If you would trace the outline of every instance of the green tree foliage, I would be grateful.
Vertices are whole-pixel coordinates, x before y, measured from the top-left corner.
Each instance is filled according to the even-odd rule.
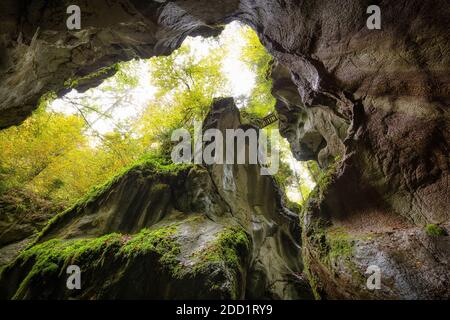
[[[184,45],[173,53],[169,57],[159,58],[154,58],[150,60],[152,75],[152,84],[157,88],[156,99],[157,105],[150,105],[144,116],[144,120],[142,123],[150,130],[158,126],[154,125],[155,120],[166,120],[162,123],[170,127],[192,124],[194,120],[201,121],[204,119],[214,98],[225,95],[224,90],[226,85],[226,81],[221,71],[222,61],[224,54],[223,49],[219,48],[210,51],[206,56],[199,58],[194,55],[192,48],[188,45]]]
[[[157,89],[155,98],[137,120],[130,123],[121,121],[115,122],[113,131],[102,134],[94,128],[95,121],[106,118],[111,119],[118,108],[130,99],[128,92],[137,85],[137,80],[128,64],[118,65],[116,76],[101,87],[101,99],[96,96],[64,97],[64,102],[73,109],[73,116],[55,112],[48,108],[50,101],[45,101],[36,113],[21,125],[0,132],[0,188],[4,191],[15,187],[26,188],[44,197],[71,202],[80,197],[95,185],[107,180],[118,171],[148,153],[170,154],[170,138],[172,130],[181,127],[191,128],[194,120],[201,121],[206,115],[214,97],[223,94],[226,81],[220,70],[223,53],[220,49],[213,50],[201,58],[196,57],[188,45],[184,45],[168,57],[153,58],[149,62],[152,73],[152,85]],[[111,104],[106,108],[101,104],[107,101]]]
[[[1,152],[0,163],[2,170],[2,180],[6,187],[17,187],[25,184],[42,174],[43,172],[66,156],[68,152],[79,147],[85,143],[86,139],[82,134],[83,122],[79,117],[73,116],[67,116],[51,113],[47,113],[43,108],[39,108],[32,116],[19,127],[13,127],[6,130],[0,131],[0,148]]]
[[[0,132],[0,193],[17,188],[32,191],[42,197],[69,204],[79,198],[95,185],[107,180],[116,172],[133,162],[143,154],[144,148],[126,132],[121,132],[117,129],[104,135],[94,134],[94,137],[101,137],[99,145],[92,145],[92,136],[85,135],[91,125],[87,117],[88,112],[96,112],[94,106],[77,101],[77,112],[73,115],[67,115],[49,110],[49,101],[44,101],[35,113],[20,126],[9,128]]]
[[[255,85],[245,109],[246,112],[258,117],[263,117],[274,110],[275,100],[271,93],[272,85],[271,75],[273,59],[261,43],[256,33],[249,27],[243,27],[240,32],[242,37],[246,43],[242,50],[241,59],[255,74]]]
[[[170,140],[172,131],[181,127],[193,131],[194,121],[201,122],[206,116],[215,97],[226,95],[226,80],[221,70],[223,58],[225,54],[223,48],[216,48],[209,51],[207,55],[198,57],[189,45],[183,45],[169,56],[150,59],[150,65],[152,73],[152,85],[157,88],[155,101],[148,106],[135,127],[135,131],[141,135],[141,141],[142,145],[158,148],[160,152],[168,156],[173,144]],[[214,38],[206,41],[215,42]]]

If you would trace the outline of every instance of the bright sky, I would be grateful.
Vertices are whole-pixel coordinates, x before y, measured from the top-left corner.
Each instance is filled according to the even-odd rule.
[[[286,159],[291,169],[301,178],[302,182],[306,184],[311,191],[314,188],[315,184],[312,180],[307,170],[304,168],[302,163],[298,161],[293,157],[290,151]],[[291,201],[299,203],[303,200],[297,185],[294,184],[287,187],[286,194]]]
[[[139,115],[147,106],[149,102],[154,96],[156,89],[150,85],[150,80],[151,74],[149,64],[144,60],[137,60],[127,63],[127,71],[137,75],[138,85],[132,88],[126,92],[126,99],[120,103],[115,107],[111,118],[103,116],[97,113],[91,113],[86,115],[94,130],[101,134],[113,131],[117,122],[122,121],[129,120]],[[113,77],[104,81],[100,86],[91,89],[81,94],[77,90],[73,90],[60,99],[56,99],[50,106],[52,110],[66,114],[75,114],[79,112],[70,104],[67,100],[79,101],[86,100],[91,104],[95,104],[104,114],[116,102],[116,98],[113,93],[103,89],[109,86],[114,86],[117,80]]]
[[[210,50],[228,44],[228,54],[223,65],[222,72],[228,80],[228,89],[233,97],[249,97],[255,84],[255,74],[240,59],[241,51],[246,42],[239,35],[239,30],[243,26],[235,22],[227,25],[221,35],[215,39],[207,39],[200,37],[188,37],[184,43],[190,46],[196,57],[206,56]],[[125,64],[127,74],[136,75],[138,80],[138,85],[129,89],[124,96],[124,100],[117,104],[112,113],[112,118],[102,116],[95,112],[84,115],[92,125],[92,129],[102,135],[115,129],[118,123],[136,118],[143,112],[155,95],[156,89],[151,84],[152,70],[147,60],[135,60]],[[55,100],[50,106],[52,110],[66,114],[74,114],[78,113],[77,109],[66,100],[81,101],[85,100],[94,105],[103,113],[107,113],[109,108],[117,101],[113,92],[104,89],[110,86],[114,87],[116,80],[114,76],[105,81],[99,86],[82,93],[73,90],[63,98]],[[309,175],[300,162],[296,161],[289,150],[285,141],[280,148],[284,149],[283,156],[292,169],[311,189],[314,185]],[[296,185],[288,187],[287,196],[293,201],[298,202],[302,199]],[[92,142],[95,146],[98,141],[93,137]]]

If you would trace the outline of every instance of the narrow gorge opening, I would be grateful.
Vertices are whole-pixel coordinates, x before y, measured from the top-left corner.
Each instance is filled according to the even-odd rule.
[[[270,76],[273,61],[252,29],[236,21],[226,26],[220,37],[188,37],[180,48],[169,56],[119,63],[106,69],[116,68],[116,73],[97,87],[80,92],[74,89],[80,80],[75,79],[66,81],[68,93],[58,99],[52,92],[42,98],[38,110],[20,126],[4,130],[0,134],[0,146],[3,153],[1,167],[3,192],[16,189],[25,189],[47,200],[66,206],[71,204],[94,187],[105,182],[122,170],[146,155],[167,156],[171,149],[170,135],[173,130],[184,126],[191,130],[194,121],[203,121],[215,97],[233,97],[244,121],[251,122],[274,112],[275,100],[271,93],[272,83]],[[312,162],[307,164],[296,161],[293,157],[286,141],[281,137],[281,163],[277,179],[292,202],[302,204],[314,186],[318,173],[317,165]],[[275,124],[264,130],[273,129]]]
[[[272,94],[272,71],[274,61],[251,28],[236,21],[227,25],[218,37],[189,37],[170,55],[119,63],[82,78],[66,80],[64,96],[57,97],[55,93],[48,93],[42,97],[36,111],[20,125],[0,131],[1,194],[0,199],[4,227],[0,234],[2,265],[10,264],[21,249],[36,241],[97,236],[105,234],[104,229],[140,237],[150,228],[166,234],[166,225],[174,213],[166,203],[167,194],[153,189],[161,185],[171,189],[170,194],[183,200],[176,199],[175,212],[188,212],[199,220],[206,238],[234,237],[243,231],[232,225],[243,225],[253,243],[252,262],[243,260],[241,250],[250,250],[249,244],[243,249],[241,242],[222,245],[232,245],[234,264],[226,265],[230,270],[220,286],[226,285],[215,294],[254,297],[283,297],[288,289],[287,297],[312,296],[304,287],[305,277],[300,274],[298,213],[321,174],[316,162],[298,162],[293,156],[288,142],[280,136],[276,117],[265,124],[263,119],[275,116],[276,100]],[[202,173],[192,173],[169,184],[164,177],[152,178],[147,174],[141,174],[127,185],[128,191],[122,189],[128,178],[154,164],[158,168],[172,165],[171,152],[175,144],[171,137],[174,130],[182,128],[192,132],[195,125],[206,120],[214,124],[223,120],[227,128],[238,121],[241,126],[261,127],[271,138],[268,143],[278,150],[277,171],[273,177],[277,187],[245,165],[218,169],[214,165],[209,171],[211,182],[216,186],[214,190],[198,186],[196,180],[205,179]],[[110,72],[115,73],[96,87],[77,90],[82,82]],[[64,221],[69,215],[78,222],[77,214],[90,216],[88,226],[70,226]],[[294,280],[268,289],[269,284],[285,273]],[[113,207],[113,218],[102,227],[103,207]],[[178,195],[175,185],[185,180],[195,191],[193,195],[189,189]],[[217,101],[231,98],[234,102],[222,110],[213,110]],[[202,253],[212,240],[203,240],[193,249]],[[249,279],[244,281],[236,268],[250,268]],[[176,229],[191,228],[189,220],[176,223]],[[234,283],[240,287],[248,281],[248,286],[236,291],[226,283]],[[211,227],[202,220],[205,216],[219,224]],[[222,214],[235,216],[228,222],[222,222]],[[265,259],[261,257],[263,250],[270,250]],[[226,120],[228,111],[236,122]],[[182,256],[192,248],[186,248],[178,253]],[[142,190],[135,194],[128,193],[135,188]],[[108,192],[122,194],[110,198]],[[72,235],[74,227],[83,231]],[[207,269],[218,262],[207,262]],[[215,113],[222,114],[212,122]],[[274,232],[273,240],[265,239]],[[269,257],[278,262],[264,261]],[[238,195],[230,198],[229,191]],[[192,202],[187,208],[184,201]],[[142,180],[154,179],[143,184]]]

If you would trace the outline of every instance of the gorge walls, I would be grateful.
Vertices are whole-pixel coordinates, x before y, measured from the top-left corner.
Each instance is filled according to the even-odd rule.
[[[450,8],[446,1],[376,1],[381,10],[381,30],[371,30],[366,27],[368,1],[346,0],[315,1],[273,0],[209,1],[195,0],[158,2],[154,1],[78,1],[83,13],[81,31],[68,31],[65,25],[66,9],[70,1],[7,1],[0,3],[0,128],[20,123],[35,109],[41,96],[50,90],[62,95],[71,87],[83,90],[96,85],[116,71],[110,66],[119,61],[171,53],[187,35],[216,35],[226,22],[238,20],[254,28],[262,42],[275,59],[273,95],[277,98],[280,131],[288,140],[297,160],[316,160],[326,172],[300,218],[303,235],[303,254],[311,283],[317,297],[336,298],[449,298],[448,222],[449,218],[449,90]],[[371,291],[366,288],[366,269],[371,265],[378,266],[383,276],[382,289]],[[442,228],[439,236],[427,234],[427,226]]]

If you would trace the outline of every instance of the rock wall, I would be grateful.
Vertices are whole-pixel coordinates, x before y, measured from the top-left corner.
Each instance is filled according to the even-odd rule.
[[[311,298],[310,290],[303,272],[303,264],[301,256],[301,243],[300,236],[301,232],[298,223],[298,215],[286,208],[281,191],[277,186],[273,176],[267,175],[261,175],[261,166],[257,164],[249,164],[248,158],[246,164],[238,164],[237,157],[240,148],[236,145],[234,164],[215,164],[208,167],[212,180],[217,187],[218,192],[228,205],[232,214],[242,223],[252,236],[253,242],[253,253],[250,274],[247,284],[248,290],[247,298],[261,298],[261,290],[268,292],[270,298]],[[213,129],[219,129],[225,138],[226,129],[258,130],[255,128],[241,123],[239,111],[231,98],[215,101],[203,124],[203,130]],[[243,151],[248,155],[250,153],[248,140]],[[224,137],[223,146],[228,147]]]
[[[325,178],[303,213],[304,258],[307,262],[312,285],[317,284],[317,296],[332,298],[401,298],[432,299],[449,298],[449,241],[447,236],[449,215],[449,120],[448,113],[449,91],[449,33],[447,29],[449,8],[444,2],[381,2],[382,30],[368,30],[365,26],[365,10],[369,3],[352,1],[329,1],[309,2],[279,1],[266,8],[259,1],[247,7],[249,21],[254,23],[263,40],[279,64],[274,70],[274,95],[279,97],[280,131],[289,141],[294,154],[300,160],[316,159],[323,168],[335,162],[336,172]],[[371,265],[379,266],[383,279],[381,290],[367,290],[365,270]],[[427,226],[440,225],[442,236],[430,236],[425,230]],[[300,99],[295,94],[295,88],[300,94]]]
[[[298,160],[315,159],[323,168],[335,167],[336,171],[316,192],[302,218],[305,257],[309,260],[310,280],[325,297],[414,298],[449,298],[448,236],[430,237],[424,231],[425,226],[434,225],[448,231],[449,182],[449,29],[450,8],[446,1],[422,1],[418,0],[378,1],[382,17],[381,30],[368,30],[366,9],[373,2],[362,0],[296,1],[292,0],[172,1],[163,4],[153,1],[79,1],[85,13],[83,30],[76,32],[67,31],[64,25],[66,1],[7,1],[0,3],[1,48],[0,53],[0,128],[20,123],[36,107],[39,96],[50,90],[63,94],[67,80],[82,77],[76,84],[82,89],[95,85],[115,69],[88,77],[83,77],[117,61],[170,53],[189,34],[215,35],[227,21],[239,20],[253,27],[277,63],[273,76],[281,132],[289,141]],[[368,291],[363,285],[361,274],[370,263],[378,264],[388,279],[381,291]],[[333,254],[332,244],[323,246],[337,230],[339,246],[347,254],[332,265],[320,260],[331,252],[333,259],[342,254]],[[359,238],[356,248],[364,248],[364,255],[341,242],[343,235]],[[342,260],[354,262],[357,281],[349,277]],[[318,243],[315,234],[324,235]],[[395,248],[388,245],[391,240],[397,244]]]

